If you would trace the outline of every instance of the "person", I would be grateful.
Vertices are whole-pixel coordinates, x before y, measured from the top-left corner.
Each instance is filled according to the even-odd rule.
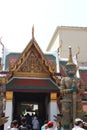
[[[21,121],[21,125],[19,126],[19,130],[28,130],[27,126],[26,125],[26,118],[24,117],[22,117]]]
[[[47,126],[48,121],[46,120],[45,120],[43,125],[41,126],[41,130],[45,130],[46,129],[48,125]]]
[[[13,128],[12,126],[11,130],[18,130],[18,121],[17,120],[13,120]]]
[[[56,125],[55,130],[64,130],[63,126],[62,126],[60,121],[57,122],[57,127]]]
[[[47,124],[48,126],[47,130],[54,130],[54,122],[53,121],[49,121]]]
[[[48,124],[45,124],[45,130],[49,129],[48,128]]]
[[[32,121],[32,129],[35,130],[39,130],[39,122],[36,116],[35,115]]]
[[[74,124],[74,128],[73,126],[72,130],[86,130],[83,128],[84,124],[83,120],[79,119],[81,118],[76,118]]]
[[[70,130],[71,126],[72,128],[72,123],[73,123],[75,118],[77,117],[82,119],[84,114],[82,106],[82,99],[81,95],[84,91],[84,89],[81,85],[81,81],[79,77],[78,79],[76,76],[76,72],[77,68],[75,64],[73,63],[72,56],[71,47],[69,47],[69,58],[67,63],[65,67],[67,75],[67,76],[62,78],[61,81],[60,87],[60,91],[62,98],[62,123],[65,130]]]
[[[85,114],[83,119],[84,123],[84,129],[86,129],[87,130],[87,114]]]
[[[27,129],[31,129],[32,125],[32,119],[29,113],[28,112],[25,116],[26,118],[26,126],[29,128]]]

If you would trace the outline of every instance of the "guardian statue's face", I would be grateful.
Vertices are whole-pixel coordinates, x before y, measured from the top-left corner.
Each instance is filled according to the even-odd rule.
[[[76,70],[77,70],[75,65],[66,65],[66,71],[68,76],[70,76],[70,77],[75,75],[76,74]]]

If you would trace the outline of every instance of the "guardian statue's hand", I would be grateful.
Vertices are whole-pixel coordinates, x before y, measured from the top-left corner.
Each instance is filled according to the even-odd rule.
[[[79,89],[75,86],[72,86],[71,91],[72,92],[77,92],[78,90]]]

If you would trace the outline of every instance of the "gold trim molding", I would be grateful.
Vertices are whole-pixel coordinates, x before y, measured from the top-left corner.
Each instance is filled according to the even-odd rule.
[[[51,93],[50,96],[50,100],[57,100],[57,93]]]
[[[13,92],[8,92],[10,91],[6,92],[6,100],[12,100],[13,98]]]

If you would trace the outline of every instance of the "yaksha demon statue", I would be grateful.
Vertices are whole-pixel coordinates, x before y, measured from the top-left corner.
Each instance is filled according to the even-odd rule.
[[[69,58],[68,62],[65,67],[66,67],[66,69],[67,77],[63,77],[61,81],[60,91],[62,96],[62,115],[63,113],[62,119],[62,123],[64,127],[65,130],[70,130],[70,126],[72,126],[73,120],[76,118],[81,118],[82,120],[83,116],[84,112],[83,114],[82,103],[81,95],[84,91],[84,88],[82,88],[81,83],[81,82],[80,78],[78,78],[76,77],[76,73],[77,69],[75,64],[74,64],[72,60],[72,56],[71,47],[69,47]]]

